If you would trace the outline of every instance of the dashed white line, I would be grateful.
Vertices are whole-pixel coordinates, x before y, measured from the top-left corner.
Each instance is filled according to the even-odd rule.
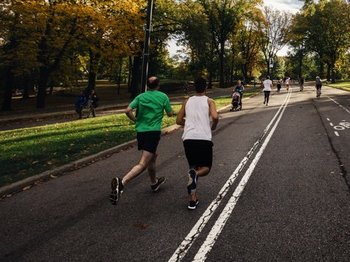
[[[335,125],[333,123],[329,123],[331,124],[329,125],[333,127]]]
[[[334,131],[335,135],[339,137],[340,136],[338,132],[336,131]]]
[[[331,121],[329,120],[331,119],[327,118],[328,121]]]

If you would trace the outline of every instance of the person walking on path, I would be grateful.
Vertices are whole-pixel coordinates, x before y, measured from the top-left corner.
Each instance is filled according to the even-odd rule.
[[[267,106],[268,106],[270,93],[272,90],[273,85],[272,81],[271,81],[269,76],[267,76],[267,77],[263,82],[264,99],[264,102],[263,103]]]
[[[316,76],[315,84],[316,90],[316,97],[319,98],[321,94],[322,82],[319,76]]]
[[[240,95],[240,108],[242,111],[242,102],[244,89],[244,85],[242,83],[240,79],[239,81],[238,79],[237,84],[235,87],[234,92],[238,92]]]
[[[189,199],[188,210],[195,210],[199,202],[198,197],[196,192],[198,177],[206,176],[210,171],[212,166],[213,151],[212,134],[211,130],[215,130],[218,123],[218,114],[214,100],[207,97],[205,92],[207,87],[205,78],[200,77],[194,83],[196,94],[184,102],[177,116],[176,123],[185,127],[182,138],[186,157],[189,165],[187,190],[189,195]],[[212,123],[210,125],[210,118],[212,119]]]
[[[289,92],[290,81],[290,77],[286,77],[285,84],[287,92],[288,90]]]
[[[125,112],[129,119],[136,124],[138,150],[142,150],[141,158],[138,164],[137,164],[124,176],[122,178],[118,177],[113,178],[111,182],[111,187],[112,191],[110,195],[110,201],[115,205],[120,198],[126,184],[139,175],[145,170],[147,169],[151,182],[151,190],[154,192],[158,191],[160,185],[166,181],[165,177],[156,177],[156,169],[157,147],[160,140],[161,132],[161,125],[164,114],[164,110],[169,117],[173,116],[173,111],[171,107],[169,99],[167,95],[159,90],[159,78],[152,76],[147,81],[148,91],[145,92],[137,96],[129,105],[126,109]],[[132,110],[137,110],[135,115]]]
[[[280,92],[282,85],[283,80],[281,79],[277,81],[277,92]]]

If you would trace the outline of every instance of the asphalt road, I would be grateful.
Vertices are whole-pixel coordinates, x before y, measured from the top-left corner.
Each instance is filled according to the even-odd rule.
[[[167,181],[158,193],[151,193],[147,174],[143,174],[129,184],[117,206],[112,206],[108,199],[111,178],[116,175],[122,175],[140,158],[136,148],[131,148],[88,166],[47,182],[0,201],[0,261],[263,261],[350,261],[350,255],[350,113],[350,93],[324,88],[321,98],[316,100],[314,88],[308,87],[301,93],[295,86],[289,94],[284,90],[279,94],[273,93],[268,107],[262,104],[263,98],[259,95],[245,101],[243,111],[222,113],[218,128],[214,133],[214,165],[210,174],[199,181],[197,190],[200,198],[200,203],[196,211],[187,211],[186,178],[187,166],[181,141],[181,129],[162,137],[159,147],[158,175],[166,176]]]

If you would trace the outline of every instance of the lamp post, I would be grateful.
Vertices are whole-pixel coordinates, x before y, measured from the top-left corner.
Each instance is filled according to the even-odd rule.
[[[143,59],[142,66],[141,85],[141,92],[145,92],[147,89],[146,83],[148,72],[149,56],[150,36],[152,25],[151,26],[153,11],[153,0],[148,0],[147,13],[147,19],[145,29],[145,38],[144,42]]]

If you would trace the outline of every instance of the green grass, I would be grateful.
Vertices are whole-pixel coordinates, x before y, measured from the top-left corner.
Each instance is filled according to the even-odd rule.
[[[0,131],[0,164],[1,168],[0,175],[0,186],[12,183],[20,180],[63,165],[118,145],[131,140],[135,138],[134,124],[123,114],[117,115],[105,116],[74,121],[37,127],[19,129],[7,131]],[[218,109],[228,105],[232,102],[230,97],[215,98]],[[167,117],[165,116],[163,120],[163,128],[175,124],[175,117]],[[245,93],[245,98],[257,91],[253,90]],[[174,105],[173,108],[176,113],[180,109],[180,105]]]
[[[350,91],[350,81],[340,81],[342,82],[338,82],[333,84],[328,84],[328,86],[341,89],[346,91]]]

